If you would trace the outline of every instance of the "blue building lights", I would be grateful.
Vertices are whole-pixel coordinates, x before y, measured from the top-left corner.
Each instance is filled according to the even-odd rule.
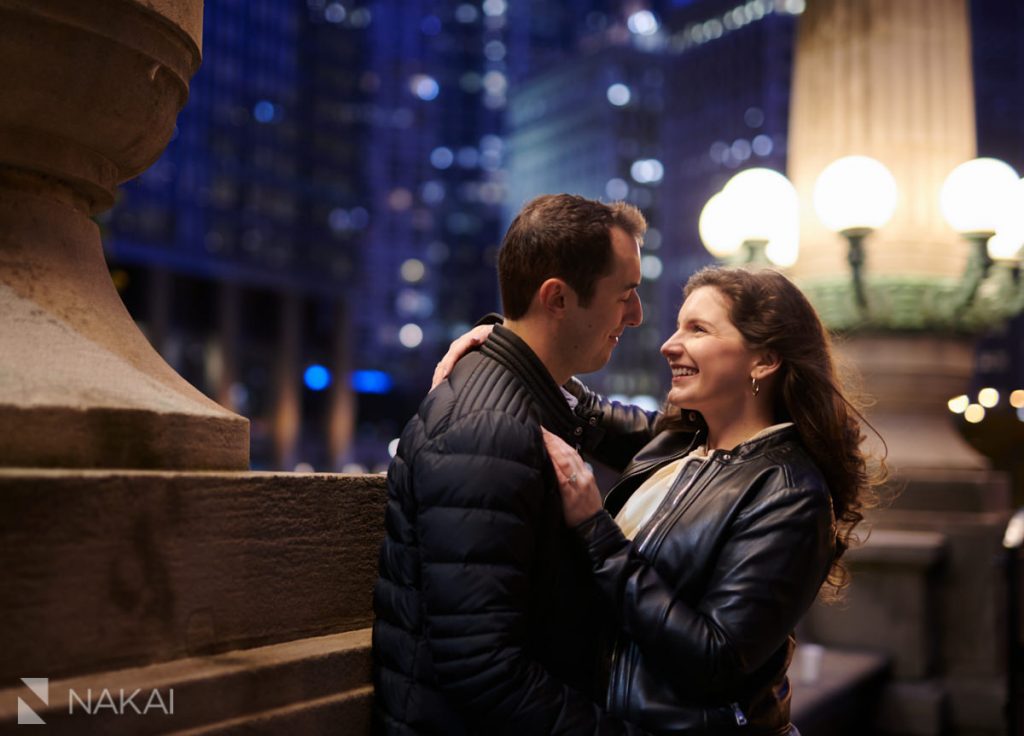
[[[322,391],[329,387],[331,380],[331,373],[325,366],[318,364],[314,364],[307,367],[304,372],[303,377],[304,383],[306,387],[313,391]]]
[[[393,385],[392,377],[388,373],[377,370],[357,370],[352,373],[351,378],[351,387],[356,393],[381,395],[389,393],[392,389]]]
[[[253,115],[256,120],[261,123],[272,123],[276,115],[276,109],[272,102],[265,100],[261,100],[255,104],[253,111]]]

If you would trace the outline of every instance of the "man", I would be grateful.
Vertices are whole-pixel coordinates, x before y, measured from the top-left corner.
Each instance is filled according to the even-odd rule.
[[[628,729],[599,710],[600,620],[588,559],[564,523],[554,475],[541,441],[541,425],[583,450],[594,449],[602,437],[600,413],[571,405],[562,387],[575,374],[598,370],[606,364],[625,328],[641,323],[639,246],[646,224],[638,209],[625,203],[605,204],[569,194],[542,196],[528,203],[511,224],[499,254],[499,277],[505,320],[479,349],[460,360],[449,378],[429,394],[405,429],[388,475],[387,535],[380,554],[380,576],[374,592],[374,671],[377,709],[388,734],[547,733],[623,733]]]

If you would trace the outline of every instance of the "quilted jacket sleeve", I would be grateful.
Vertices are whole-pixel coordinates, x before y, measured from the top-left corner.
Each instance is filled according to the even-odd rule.
[[[594,703],[555,679],[524,651],[532,571],[539,560],[534,559],[544,504],[545,482],[541,469],[547,464],[538,428],[499,412],[474,413],[424,445],[413,467],[420,505],[417,518],[425,625],[438,686],[464,710],[486,720],[486,732],[582,734],[640,733],[603,713]]]
[[[618,613],[622,629],[639,646],[645,658],[678,683],[697,692],[719,692],[730,689],[758,667],[780,646],[813,601],[833,556],[830,504],[824,490],[785,488],[756,503],[735,520],[712,569],[707,572],[707,582],[700,599],[690,606],[676,596],[677,582],[666,578],[638,553],[633,542],[625,538],[610,516],[602,511],[576,528],[587,544],[599,585]],[[679,524],[671,534],[686,534]]]

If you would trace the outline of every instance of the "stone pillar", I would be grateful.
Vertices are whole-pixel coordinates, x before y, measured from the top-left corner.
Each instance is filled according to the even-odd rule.
[[[279,732],[304,733],[368,733],[372,695],[370,646],[371,598],[385,502],[383,477],[248,473],[248,423],[200,394],[167,365],[135,326],[112,285],[92,215],[111,206],[116,185],[149,167],[165,147],[200,58],[202,0],[0,0],[0,327],[0,716],[0,733],[15,733],[25,704],[50,733]],[[287,339],[298,342],[299,299],[286,303]],[[97,697],[94,713],[71,710],[72,694],[91,692]],[[99,706],[102,691],[117,700],[119,691],[141,693],[130,706]],[[219,315],[228,335],[236,318],[234,296],[227,293]],[[172,712],[145,712],[151,692],[175,701]],[[47,678],[48,700],[19,681],[21,677]],[[167,332],[155,311],[154,342]]]
[[[944,179],[955,166],[977,155],[967,0],[813,0],[800,18],[796,44],[789,142],[789,174],[797,190],[801,208],[800,259],[791,272],[829,320],[831,291],[848,301],[847,243],[819,223],[813,207],[813,187],[820,172],[834,159],[856,153],[878,159],[892,171],[900,191],[894,219],[865,240],[870,329],[855,330],[839,340],[839,352],[862,374],[864,392],[873,402],[865,412],[886,443],[894,493],[889,507],[870,514],[868,526],[883,532],[849,555],[853,574],[849,608],[814,608],[807,628],[825,644],[885,651],[893,658],[895,678],[883,695],[883,730],[891,734],[995,733],[1000,726],[1005,646],[999,621],[1004,589],[992,563],[1010,510],[1007,482],[956,432],[945,401],[967,390],[974,365],[971,337],[952,333],[953,322],[924,318],[941,312],[938,302],[953,296],[970,248],[943,220],[938,197]],[[878,455],[883,446],[867,431],[869,446]],[[856,320],[835,320],[833,326],[858,327]],[[882,614],[898,618],[903,628],[896,630]],[[941,565],[931,551],[944,548]],[[879,635],[886,626],[899,635]],[[941,532],[941,546],[931,534]]]
[[[972,341],[963,337],[940,335],[907,335],[877,334],[848,336],[838,342],[838,352],[845,364],[853,368],[858,379],[862,381],[869,406],[863,410],[878,433],[867,431],[867,446],[876,458],[886,453],[890,469],[897,474],[941,471],[972,474],[989,468],[989,461],[969,445],[959,433],[947,408],[948,399],[964,392],[969,384],[973,368]]]
[[[800,258],[792,273],[800,278],[847,272],[845,242],[818,222],[811,193],[818,174],[837,157],[855,154],[871,156],[888,166],[897,181],[900,199],[892,221],[865,242],[869,273],[912,274],[957,277],[963,271],[969,248],[945,223],[939,209],[939,192],[944,179],[955,166],[976,156],[976,143],[967,0],[816,0],[808,2],[797,32],[790,121],[788,173],[798,192],[801,210]]]
[[[819,0],[808,4],[797,30],[789,144],[789,174],[800,197],[801,221],[800,257],[791,272],[829,319],[829,289],[819,289],[821,282],[843,283],[849,276],[844,238],[825,229],[813,209],[813,189],[817,176],[832,160],[855,153],[875,157],[891,169],[899,188],[899,200],[893,220],[866,240],[866,279],[879,287],[870,293],[876,323],[902,326],[905,331],[879,330],[869,336],[854,334],[844,341],[844,353],[864,374],[864,390],[875,402],[867,413],[878,424],[888,446],[891,465],[900,470],[931,469],[983,470],[990,464],[958,435],[947,414],[946,400],[967,390],[972,370],[972,340],[962,335],[927,333],[908,316],[935,309],[921,299],[951,299],[950,293],[915,288],[926,280],[954,284],[963,272],[970,246],[942,220],[938,193],[946,176],[957,165],[975,156],[974,103],[966,0]]]
[[[6,465],[32,467],[243,469],[248,467],[248,422],[205,397],[170,368],[136,327],[115,290],[104,261],[98,228],[89,217],[112,206],[116,185],[139,174],[159,156],[169,140],[177,114],[188,98],[188,81],[199,65],[202,9],[200,0],[126,0],[100,3],[71,0],[0,0],[0,89],[5,90],[0,112],[0,314],[0,455]]]
[[[148,287],[146,298],[147,306],[147,318],[145,328],[145,333],[149,341],[155,350],[162,355],[167,355],[168,341],[171,329],[171,318],[173,291],[172,284],[173,276],[164,266],[153,266],[147,271]]]

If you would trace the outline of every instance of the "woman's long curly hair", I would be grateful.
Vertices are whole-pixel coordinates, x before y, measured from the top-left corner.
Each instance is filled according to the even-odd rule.
[[[717,289],[728,301],[731,320],[751,349],[772,351],[780,360],[780,367],[775,376],[775,421],[793,421],[805,448],[825,477],[831,495],[835,522],[836,554],[822,591],[823,600],[837,600],[849,581],[849,574],[841,558],[851,544],[858,542],[853,529],[863,520],[863,511],[877,504],[877,487],[885,478],[885,458],[880,458],[877,466],[871,470],[860,446],[865,438],[860,426],[867,423],[844,389],[835,366],[830,337],[813,307],[801,291],[786,277],[772,269],[753,271],[737,268],[709,267],[696,272],[684,286],[684,298],[699,288],[707,286]]]

